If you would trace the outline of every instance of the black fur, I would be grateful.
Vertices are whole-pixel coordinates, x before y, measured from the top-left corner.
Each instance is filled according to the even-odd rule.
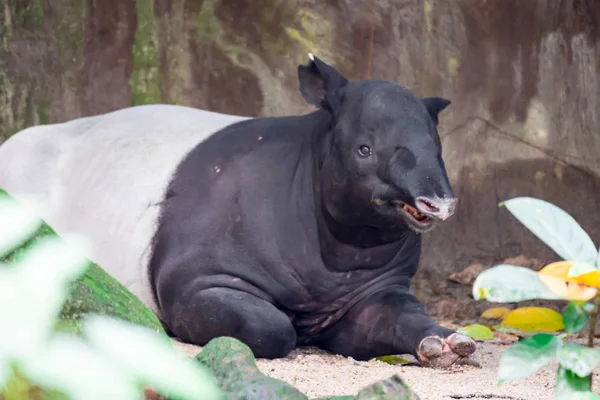
[[[418,301],[409,293],[410,280],[417,271],[421,248],[421,234],[395,206],[396,199],[414,207],[416,197],[454,197],[443,165],[436,117],[450,102],[439,98],[420,100],[403,87],[391,82],[374,80],[350,82],[316,57],[309,65],[298,67],[300,90],[307,101],[320,109],[306,115],[248,120],[227,127],[193,149],[178,167],[163,203],[150,266],[153,288],[164,322],[172,332],[185,341],[203,345],[216,336],[230,335],[247,343],[258,357],[281,358],[299,344],[313,344],[360,360],[386,354],[415,353],[421,339],[429,335],[449,336],[450,332],[425,315]]]

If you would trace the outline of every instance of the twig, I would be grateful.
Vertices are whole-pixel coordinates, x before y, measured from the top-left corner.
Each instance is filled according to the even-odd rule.
[[[481,393],[472,393],[474,394],[460,395],[449,395],[450,398],[455,399],[491,399],[520,400],[527,400],[520,397],[516,397],[508,395],[483,394]]]
[[[594,308],[590,316],[590,324],[588,340],[588,347],[593,348],[594,346],[595,330],[597,318],[598,311],[600,306],[600,296],[596,296],[596,298],[594,304]]]
[[[587,163],[591,162],[591,160],[569,154],[562,154],[529,142],[515,134],[502,129],[486,119],[478,116],[474,116],[468,118],[464,121],[452,129],[448,131],[445,135],[441,135],[440,138],[444,139],[460,131],[473,121],[479,121],[483,123],[488,127],[501,136],[506,136],[524,145],[528,146],[537,150],[554,160],[561,162],[585,174],[585,175],[594,177],[593,173],[568,161],[567,158],[577,158]]]

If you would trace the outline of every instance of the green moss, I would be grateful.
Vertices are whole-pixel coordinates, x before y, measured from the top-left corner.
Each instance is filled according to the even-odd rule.
[[[448,74],[451,79],[453,79],[457,77],[460,66],[460,63],[458,57],[450,57],[448,60],[447,64],[447,68]]]
[[[424,4],[424,9],[425,21],[428,34],[429,32],[430,34],[433,30],[432,15],[435,0],[425,0],[423,4]]]
[[[132,97],[132,104],[136,105],[161,103],[161,97],[159,81],[158,60],[158,54],[154,38],[154,13],[152,0],[136,0],[137,30],[136,28],[133,50],[133,69],[130,82]]]
[[[83,275],[69,284],[68,297],[60,313],[59,320],[56,325],[57,330],[77,333],[81,332],[80,320],[88,314],[94,314],[114,317],[140,325],[148,327],[161,334],[165,334],[161,324],[156,315],[125,287],[95,264],[90,262],[89,266]],[[37,244],[42,238],[58,236],[53,229],[43,222],[41,227],[25,242],[16,249],[0,259],[0,262],[11,264],[21,261],[28,250]],[[6,192],[0,189],[0,196],[9,196]]]
[[[37,117],[40,124],[48,124],[50,121],[47,110],[47,106],[45,102],[44,101],[40,101],[37,105]]]
[[[216,9],[219,3],[219,0],[205,0],[197,14],[196,19],[197,33],[206,38],[218,38],[221,34],[221,29],[219,21],[216,15]]]
[[[417,396],[400,376],[397,374],[385,379],[381,380],[370,385],[364,388],[356,395],[355,400],[361,400],[419,400],[419,396]]]
[[[0,3],[2,11],[2,23],[0,23],[0,42],[4,51],[9,51],[9,43],[11,39],[12,35],[12,19],[11,10],[9,6],[8,0],[0,0]]]

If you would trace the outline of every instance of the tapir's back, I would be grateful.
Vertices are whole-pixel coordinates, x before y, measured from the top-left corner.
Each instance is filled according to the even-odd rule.
[[[246,118],[209,112],[180,106],[151,105],[130,108],[102,115],[74,120],[66,123],[31,127],[16,134],[0,146],[0,186],[17,198],[34,199],[42,208],[42,217],[60,234],[71,233],[82,234],[90,239],[93,253],[88,256],[126,286],[157,312],[152,301],[145,274],[149,253],[148,246],[156,228],[160,202],[172,175],[181,160],[189,150],[223,127]]]

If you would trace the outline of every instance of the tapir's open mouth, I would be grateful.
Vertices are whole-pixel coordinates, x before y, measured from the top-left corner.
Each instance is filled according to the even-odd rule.
[[[396,210],[406,217],[411,218],[415,222],[420,225],[427,225],[431,222],[431,218],[423,214],[413,207],[401,201],[397,200],[393,202],[395,206]]]

